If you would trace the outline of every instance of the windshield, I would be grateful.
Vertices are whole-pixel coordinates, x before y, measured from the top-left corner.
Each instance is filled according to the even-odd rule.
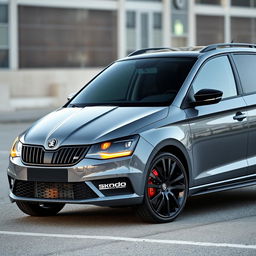
[[[181,57],[179,58],[162,58],[140,59],[120,61],[116,62],[110,66],[81,90],[79,94],[69,103],[68,107],[79,107],[95,105],[117,105],[115,106],[129,105],[140,106],[167,105],[171,104],[183,83],[190,70],[195,62],[196,58],[187,58]]]

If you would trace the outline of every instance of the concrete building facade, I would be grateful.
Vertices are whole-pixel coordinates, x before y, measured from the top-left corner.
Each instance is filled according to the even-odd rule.
[[[30,107],[57,106],[65,102],[66,96],[70,93],[79,89],[105,66],[117,58],[121,58],[133,51],[140,48],[169,46],[174,47],[236,41],[252,43],[256,42],[256,0],[71,0],[0,0],[0,110]]]

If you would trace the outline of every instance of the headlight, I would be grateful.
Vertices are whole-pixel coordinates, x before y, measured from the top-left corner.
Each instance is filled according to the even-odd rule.
[[[19,139],[19,137],[17,137],[14,142],[11,149],[10,155],[12,158],[16,157],[20,157],[21,155],[22,144]]]
[[[104,159],[111,159],[120,157],[124,157],[132,155],[134,151],[139,138],[140,137],[136,135],[131,137],[117,140],[103,142],[103,143],[96,144],[92,146],[91,147],[86,156],[87,158]]]

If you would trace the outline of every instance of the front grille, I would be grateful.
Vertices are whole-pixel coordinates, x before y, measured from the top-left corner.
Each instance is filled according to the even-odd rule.
[[[45,152],[42,147],[35,146],[31,146],[23,145],[22,148],[22,160],[27,163],[32,163],[43,164],[44,162],[44,154]]]
[[[78,200],[89,199],[98,197],[84,182],[74,183],[60,183],[40,182],[22,181],[16,180],[14,187],[13,192],[16,196],[23,197],[31,198],[46,199],[55,199],[74,200]]]
[[[22,147],[22,161],[27,164],[46,165],[73,165],[79,162],[84,156],[88,148],[89,147],[83,146],[68,146],[70,147],[65,146],[53,151],[46,150],[42,147],[40,146],[24,145]]]

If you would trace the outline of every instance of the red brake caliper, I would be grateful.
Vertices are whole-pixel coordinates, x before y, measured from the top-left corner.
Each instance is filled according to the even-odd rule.
[[[151,198],[155,196],[156,194],[156,188],[148,188],[148,196]],[[155,176],[158,176],[159,175],[156,169],[153,169],[152,172]],[[148,184],[153,184],[152,179],[153,178],[149,177]]]

